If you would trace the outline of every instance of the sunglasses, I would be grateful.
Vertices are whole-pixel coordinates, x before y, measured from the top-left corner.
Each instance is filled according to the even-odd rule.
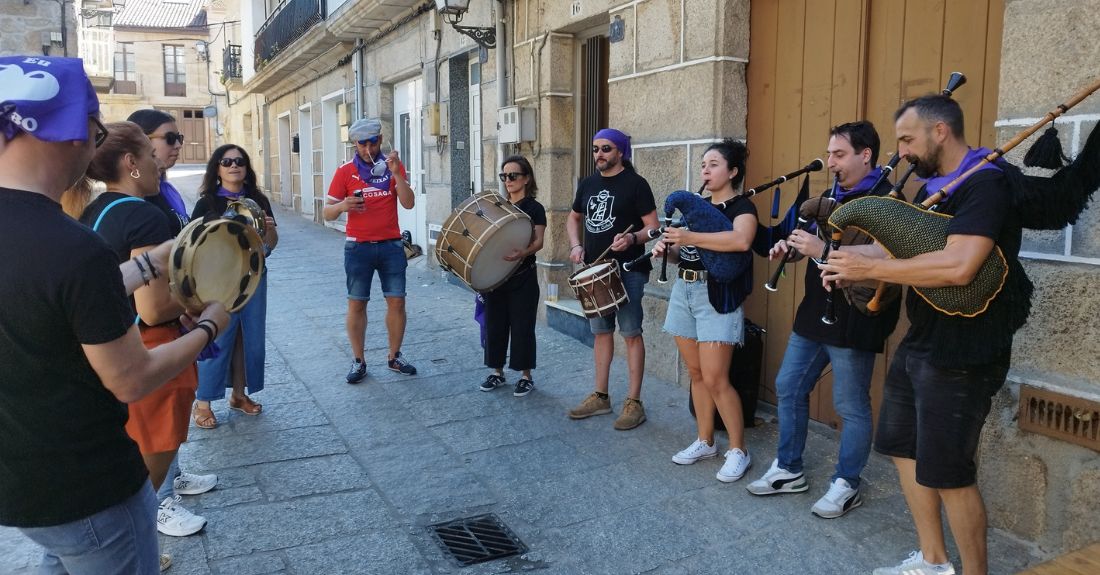
[[[247,160],[242,157],[228,158],[230,157],[223,157],[218,163],[223,167],[229,167],[235,164],[235,165],[239,167],[247,166]]]
[[[609,153],[617,148],[611,145],[606,145],[598,146],[592,145],[592,153],[595,154],[601,152],[605,153]]]
[[[520,178],[526,176],[524,173],[510,172],[505,173],[503,172],[498,174],[498,178],[499,178],[501,182],[510,181],[515,181]]]
[[[358,144],[361,145],[374,144],[378,143],[380,136],[374,136],[369,138],[358,140]]]
[[[88,117],[95,123],[97,130],[95,136],[95,144],[96,148],[100,147],[105,141],[108,135],[108,131],[104,124],[94,115]]]
[[[173,146],[177,144],[184,144],[184,135],[178,132],[167,132],[162,135],[152,135],[148,138],[155,139],[164,139],[169,146]]]

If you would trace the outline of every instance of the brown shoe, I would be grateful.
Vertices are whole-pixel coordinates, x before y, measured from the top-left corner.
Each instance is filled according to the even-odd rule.
[[[229,408],[232,410],[238,411],[246,415],[255,416],[260,414],[262,410],[262,405],[253,401],[247,395],[239,398],[235,397],[230,397],[228,404]]]
[[[172,565],[172,559],[171,555],[162,553],[159,558],[160,568],[160,572],[163,572],[169,569]]]
[[[572,419],[582,419],[597,415],[607,414],[611,412],[611,405],[609,397],[601,398],[595,391],[583,400],[579,406],[569,411],[568,415]]]
[[[217,427],[218,423],[216,418],[210,406],[202,407],[196,403],[193,408],[192,413],[193,420],[196,426],[203,429],[213,429]]]
[[[641,401],[633,398],[627,398],[624,402],[621,413],[614,423],[615,430],[630,430],[640,425],[646,421],[645,411]]]

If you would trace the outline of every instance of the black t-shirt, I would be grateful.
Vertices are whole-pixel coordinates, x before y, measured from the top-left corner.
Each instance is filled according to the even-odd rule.
[[[155,206],[163,212],[167,217],[169,221],[170,230],[172,237],[176,236],[188,222],[186,214],[179,214],[173,210],[170,204],[165,199],[161,193],[153,196],[149,196],[145,198],[147,202]]]
[[[1022,230],[1012,206],[1011,192],[1003,173],[998,170],[986,169],[971,175],[949,198],[936,207],[936,211],[953,216],[948,228],[948,234],[984,236],[993,239],[1008,263],[1008,276],[1001,291],[993,300],[985,312],[972,318],[944,314],[934,309],[910,287],[906,297],[907,314],[912,324],[904,340],[916,355],[924,357],[935,366],[946,368],[967,368],[1007,364],[1010,358],[1013,333],[1025,322],[1029,309],[1031,285],[1017,258],[1021,246]],[[914,201],[919,202],[927,198],[927,191],[922,188]]]
[[[638,232],[644,228],[643,216],[655,211],[656,207],[654,196],[647,181],[631,169],[625,169],[615,176],[605,177],[598,173],[581,180],[572,207],[572,211],[582,214],[584,225],[583,246],[585,253],[585,263],[589,264],[610,246],[615,236],[633,225],[632,232]],[[608,252],[608,257],[619,260],[620,264],[636,259],[646,251],[644,243],[640,241],[621,252]],[[632,271],[648,273],[653,267],[647,260],[632,267]]]
[[[192,220],[205,217],[211,214],[219,217],[224,214],[230,201],[228,198],[215,195],[203,194],[197,201],[192,211],[191,218]],[[262,194],[255,194],[246,196],[256,202],[266,214],[274,219],[272,207],[267,197]]]
[[[823,344],[878,353],[883,351],[885,339],[893,332],[900,315],[900,298],[887,305],[876,315],[868,316],[851,306],[843,294],[834,292],[834,308],[837,320],[835,324],[829,325],[820,320],[825,313],[828,292],[823,288],[820,269],[814,261],[808,258],[805,279],[804,297],[797,310],[793,330],[797,334],[810,340]],[[885,180],[875,191],[875,195],[885,195],[892,185]],[[844,196],[843,203],[869,194],[864,193]]]
[[[169,218],[157,207],[141,199],[117,192],[104,192],[88,205],[80,217],[80,222],[98,233],[115,252],[119,263],[129,260],[133,249],[149,246],[155,246],[173,238]],[[105,208],[120,200],[124,200],[115,204],[104,213]]]
[[[514,205],[528,215],[531,219],[533,226],[547,226],[547,221],[544,206],[536,200],[530,196],[526,196]],[[524,259],[519,267],[520,269],[524,269],[535,264],[536,256],[533,253]]]
[[[104,344],[125,335],[135,319],[124,290],[116,256],[100,237],[64,214],[57,203],[37,193],[0,188],[0,259],[5,266],[0,278],[0,423],[0,524],[19,527],[37,527],[58,525],[97,513],[130,497],[144,484],[148,473],[136,445],[126,433],[127,407],[105,388],[86,359],[80,344]]]
[[[732,222],[740,215],[750,214],[757,218],[757,211],[755,205],[742,196],[738,196],[727,203],[724,210],[719,210]],[[693,246],[681,246],[679,253],[680,262],[679,266],[683,269],[701,271],[705,269],[697,249]],[[712,204],[719,208],[719,205],[712,202]]]

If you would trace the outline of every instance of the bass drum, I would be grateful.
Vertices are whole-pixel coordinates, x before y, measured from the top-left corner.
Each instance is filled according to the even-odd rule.
[[[504,261],[504,256],[516,249],[524,249],[531,243],[533,236],[533,225],[528,215],[494,192],[488,192],[468,198],[460,204],[443,224],[435,249],[436,257],[443,268],[453,273],[476,292],[487,292],[503,284],[523,261]]]

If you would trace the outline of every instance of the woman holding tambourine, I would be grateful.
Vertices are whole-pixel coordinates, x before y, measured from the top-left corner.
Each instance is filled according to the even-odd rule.
[[[724,483],[739,480],[752,463],[744,444],[741,400],[729,382],[729,369],[734,346],[742,344],[744,336],[742,303],[751,290],[751,258],[743,258],[747,263],[732,282],[718,282],[711,278],[699,254],[699,248],[719,252],[747,252],[751,247],[757,226],[757,216],[754,204],[738,192],[743,176],[748,151],[744,144],[730,139],[709,146],[703,155],[700,175],[714,208],[733,223],[733,229],[725,232],[702,233],[680,228],[669,228],[653,249],[654,256],[662,256],[668,249],[670,259],[679,261],[678,275],[671,293],[663,329],[674,336],[679,351],[690,374],[698,437],[691,445],[673,456],[674,463],[686,465],[717,456],[718,450],[714,440],[714,413],[716,407],[728,432],[730,444],[717,478]]]
[[[265,270],[253,296],[243,308],[231,314],[230,324],[216,341],[222,352],[217,357],[200,361],[198,365],[199,385],[192,417],[199,428],[210,429],[216,427],[217,421],[211,408],[211,401],[224,398],[226,388],[232,388],[232,394],[228,401],[229,408],[251,416],[259,415],[263,407],[248,396],[264,388],[264,376],[267,285]],[[211,215],[218,217],[225,213],[230,202],[245,198],[255,201],[264,212],[264,231],[262,236],[265,255],[270,253],[276,246],[279,238],[270,202],[257,185],[257,179],[248,155],[240,146],[228,144],[216,149],[211,156],[200,189],[200,196],[191,214],[193,220]]]

